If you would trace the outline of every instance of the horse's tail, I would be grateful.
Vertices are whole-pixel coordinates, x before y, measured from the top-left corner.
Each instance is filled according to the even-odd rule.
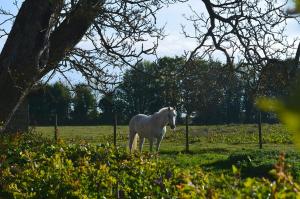
[[[137,150],[138,140],[139,137],[137,133],[135,134],[134,135],[132,143],[130,152]]]
[[[129,129],[129,148],[130,152],[132,152],[137,149],[137,140],[139,136],[138,136],[137,132],[135,132],[130,126]]]

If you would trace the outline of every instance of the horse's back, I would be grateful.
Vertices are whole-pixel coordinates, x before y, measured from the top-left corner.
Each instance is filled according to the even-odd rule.
[[[130,121],[129,124],[130,131],[131,130],[137,131],[142,128],[143,125],[144,127],[144,123],[148,120],[149,116],[142,114],[138,114],[134,116],[133,116]]]

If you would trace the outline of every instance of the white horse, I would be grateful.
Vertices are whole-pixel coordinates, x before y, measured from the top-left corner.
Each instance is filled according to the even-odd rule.
[[[145,138],[149,139],[150,147],[150,151],[152,151],[153,144],[155,139],[157,140],[156,145],[156,149],[158,152],[160,145],[160,144],[166,132],[166,127],[169,123],[171,128],[171,129],[175,129],[175,124],[176,116],[177,114],[175,109],[171,107],[166,107],[161,109],[157,112],[152,115],[148,116],[143,114],[140,114],[133,116],[129,123],[129,146],[130,152],[136,149],[137,145],[137,138],[140,137],[139,148],[140,152],[142,149],[144,142]]]

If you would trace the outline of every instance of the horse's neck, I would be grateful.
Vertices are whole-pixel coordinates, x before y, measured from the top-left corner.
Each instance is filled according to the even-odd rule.
[[[162,127],[162,128],[166,126],[168,122],[168,119],[165,112],[161,112],[163,113],[158,113],[155,115],[154,116],[155,122],[156,122],[158,126]]]

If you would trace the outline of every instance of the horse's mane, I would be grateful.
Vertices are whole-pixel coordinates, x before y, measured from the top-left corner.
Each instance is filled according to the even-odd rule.
[[[160,116],[162,112],[163,113],[166,112],[168,109],[168,107],[163,107],[165,108],[161,108],[158,112],[156,112],[152,115],[151,116],[151,117],[156,118]]]
[[[158,112],[159,113],[163,112],[169,109],[169,107],[163,107],[165,108],[161,108]],[[170,106],[170,110],[173,110],[172,106],[171,108]]]

